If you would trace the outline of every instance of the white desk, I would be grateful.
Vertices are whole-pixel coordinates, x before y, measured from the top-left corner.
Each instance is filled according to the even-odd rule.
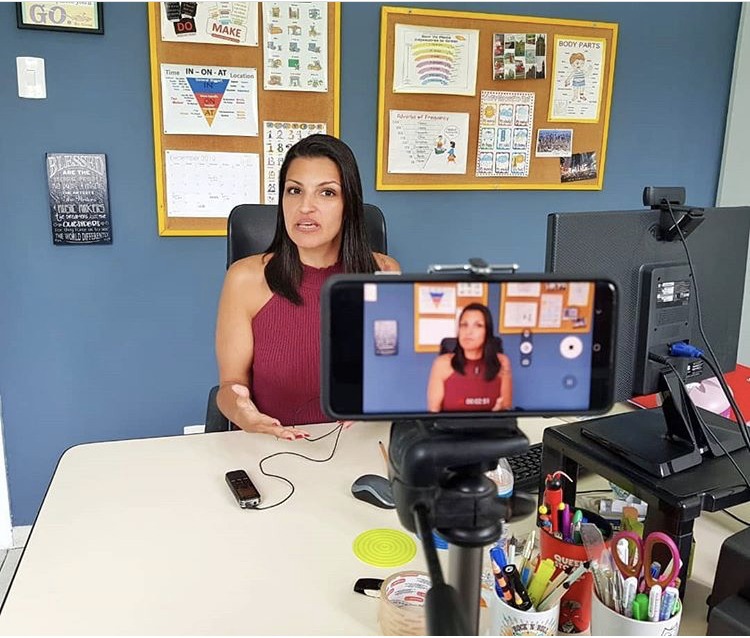
[[[282,482],[262,476],[257,468],[258,459],[281,448],[320,458],[327,456],[334,438],[316,442],[280,442],[271,437],[234,432],[89,444],[71,448],[62,457],[36,521],[0,615],[0,634],[365,634],[376,634],[378,601],[352,592],[357,577],[384,577],[403,569],[424,569],[420,548],[413,562],[398,568],[378,569],[360,562],[351,551],[352,542],[360,532],[379,527],[401,529],[395,511],[381,510],[351,497],[350,484],[361,473],[385,473],[377,442],[388,443],[388,425],[381,423],[358,424],[343,433],[333,460],[320,464],[287,455],[273,459],[263,466],[287,477],[297,486],[294,496],[279,508],[261,512],[239,509],[224,482],[225,471],[245,467],[269,504],[278,500],[289,490]],[[532,443],[541,440],[543,426],[560,423],[553,419],[524,419],[521,423]],[[705,606],[695,606],[694,617],[705,618]],[[309,427],[315,434],[327,432],[330,426]],[[533,518],[512,525],[528,530]]]

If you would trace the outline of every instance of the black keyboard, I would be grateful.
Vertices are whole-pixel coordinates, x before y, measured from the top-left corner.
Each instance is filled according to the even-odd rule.
[[[514,456],[506,457],[513,472],[514,478],[514,490],[534,493],[538,492],[541,470],[542,443],[538,443],[531,446],[524,452]]]

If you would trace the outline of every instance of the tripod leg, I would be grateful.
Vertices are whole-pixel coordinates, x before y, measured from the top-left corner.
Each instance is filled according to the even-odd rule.
[[[481,591],[481,575],[483,551],[483,547],[460,547],[450,544],[449,549],[449,567],[448,582],[457,590],[460,603],[465,611],[469,626],[474,635],[478,635],[479,627],[479,614]]]

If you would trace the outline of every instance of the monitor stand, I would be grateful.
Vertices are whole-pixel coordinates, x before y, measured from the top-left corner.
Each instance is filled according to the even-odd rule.
[[[662,373],[662,407],[625,413],[587,421],[582,428],[582,433],[650,474],[662,478],[698,465],[702,462],[703,457],[718,457],[745,447],[744,441],[735,422],[695,406],[675,373],[671,371]]]

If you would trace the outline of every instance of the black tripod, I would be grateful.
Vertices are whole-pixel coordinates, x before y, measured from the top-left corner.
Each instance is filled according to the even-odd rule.
[[[407,530],[417,533],[422,541],[432,585],[426,600],[427,629],[430,635],[465,635],[478,633],[481,584],[482,548],[499,538],[503,520],[509,520],[514,510],[521,515],[535,510],[536,501],[517,495],[510,499],[498,498],[496,484],[484,474],[496,467],[499,458],[523,452],[528,446],[528,440],[518,428],[514,418],[452,420],[436,418],[430,421],[395,421],[391,426],[389,476],[400,522]],[[445,583],[433,541],[434,529],[449,543],[449,573],[451,584]]]

